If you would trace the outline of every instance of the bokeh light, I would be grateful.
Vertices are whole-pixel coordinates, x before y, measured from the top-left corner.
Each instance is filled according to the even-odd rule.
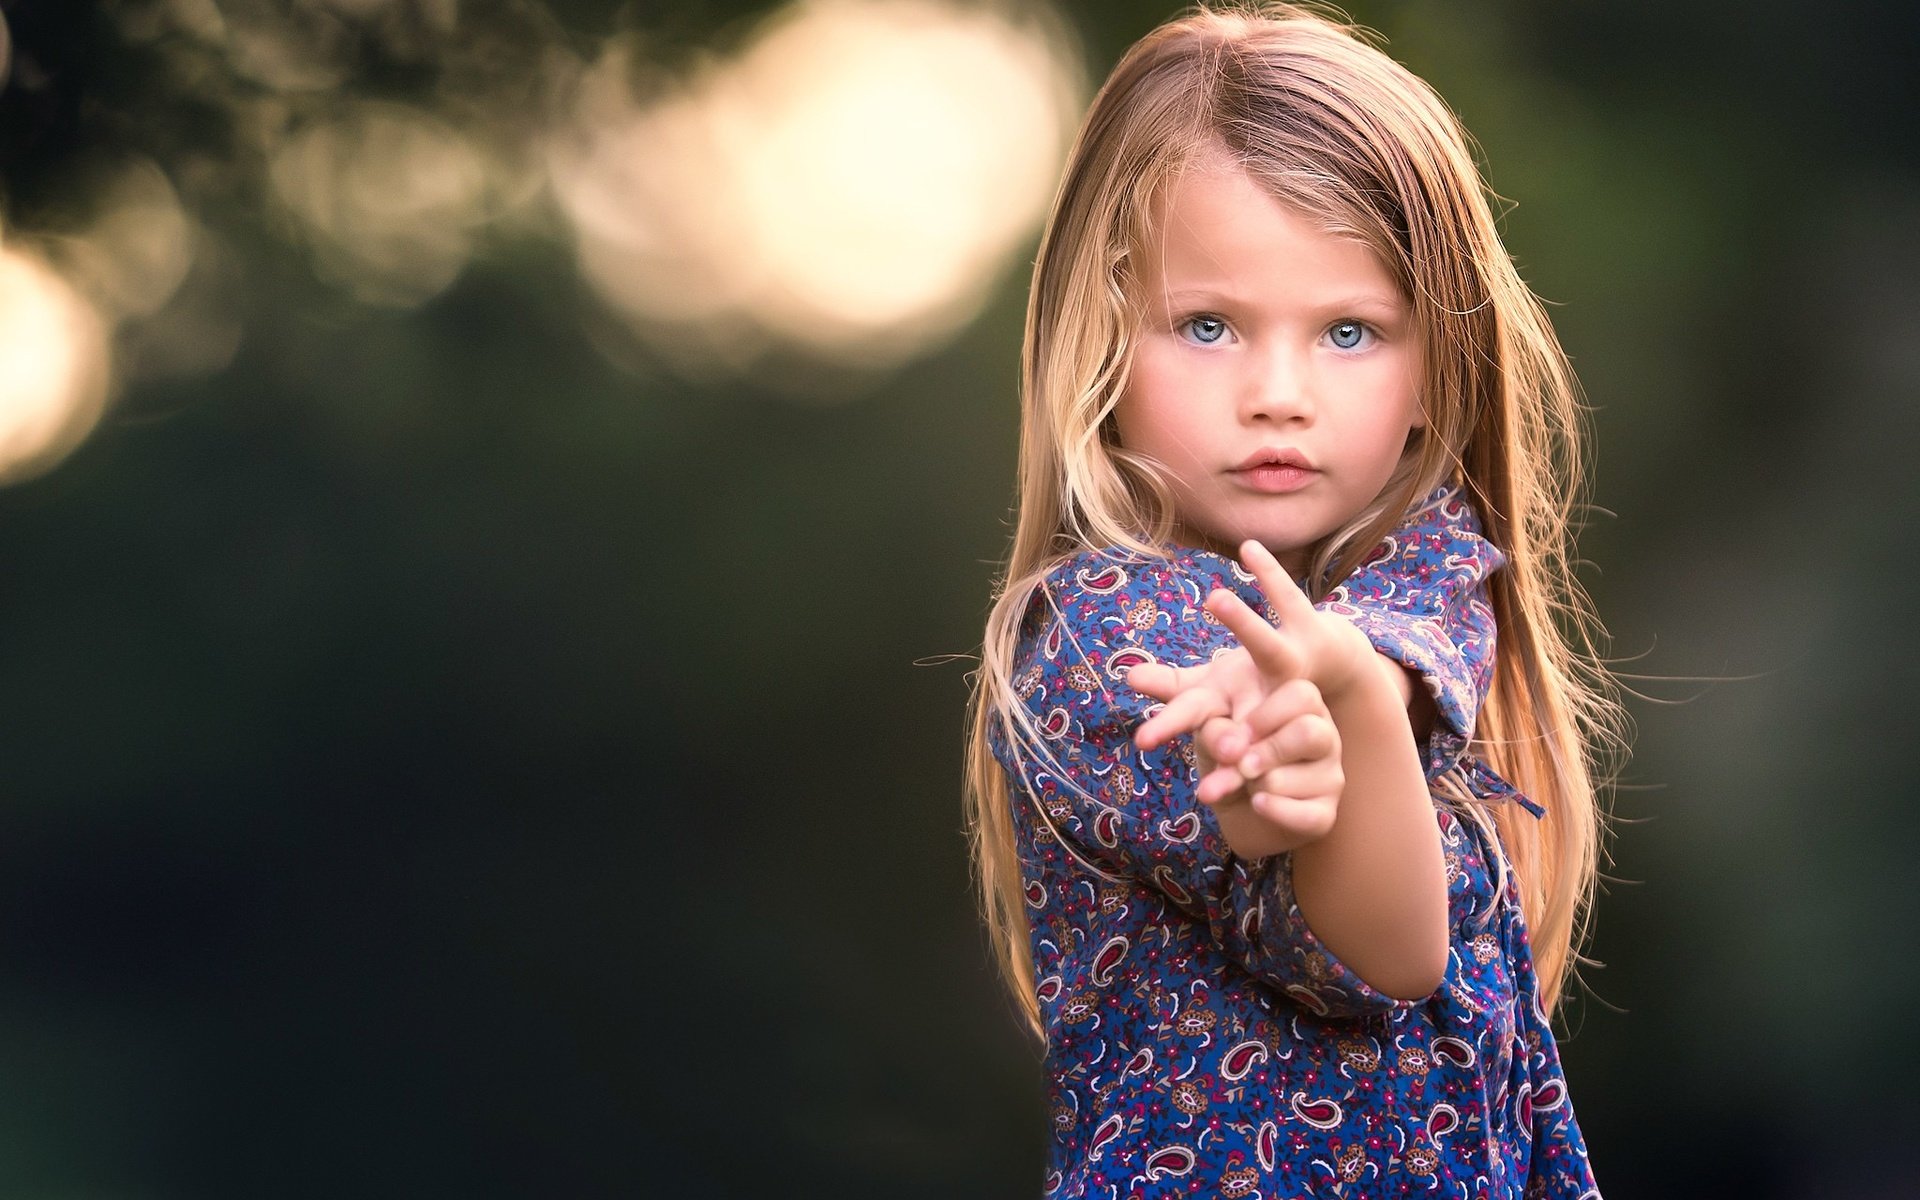
[[[371,304],[414,305],[443,290],[464,268],[473,246],[475,231],[487,218],[488,179],[482,157],[458,131],[424,111],[393,103],[366,101],[352,104],[340,116],[308,125],[276,150],[269,175],[279,205],[295,218],[313,251],[318,274]]]
[[[107,387],[107,325],[98,312],[41,257],[0,242],[0,482],[15,482],[48,470],[85,437],[99,418]]]
[[[824,4],[786,11],[715,89],[719,123],[739,172],[753,252],[766,256],[778,287],[763,295],[756,314],[797,337],[824,319],[831,327],[819,336],[857,336],[931,318],[948,327],[963,316],[1011,243],[1034,226],[1053,182],[1074,96],[1054,47],[983,12],[914,5],[879,7]]]
[[[1037,228],[1083,88],[1076,56],[1057,27],[1037,16],[1022,25],[991,11],[933,3],[820,0],[788,6],[766,20],[737,54],[664,86],[625,47],[614,45],[585,79],[572,128],[556,139],[550,159],[554,192],[574,230],[583,275],[665,357],[746,368],[772,343],[841,364],[884,368],[923,352],[969,320],[1019,240]]]
[[[127,112],[134,150],[70,179],[72,201],[35,213],[35,232],[52,268],[81,294],[112,348],[101,361],[122,377],[211,373],[231,362],[247,322],[245,256],[221,250],[261,228],[298,247],[316,278],[365,306],[416,308],[452,287],[483,247],[567,240],[590,300],[581,317],[591,341],[615,361],[695,378],[750,377],[791,396],[856,395],[866,381],[931,351],[970,322],[1040,220],[1086,88],[1078,46],[1050,4],[1016,8],[938,0],[803,0],[775,8],[719,53],[668,66],[664,50],[629,28],[596,39],[575,37],[541,0],[464,7],[453,0],[154,0],[110,5],[111,29],[152,63],[165,102],[200,113],[208,137]],[[0,73],[6,69],[7,28],[0,24]]]
[[[92,218],[80,233],[60,239],[58,246],[64,272],[112,319],[147,317],[157,312],[172,298],[192,266],[194,229],[166,175],[151,161],[138,158],[103,176],[89,189]]]
[[[214,33],[226,44],[232,63],[241,75],[277,92],[316,92],[337,87],[347,79],[352,69],[348,54],[350,32],[328,5],[274,3],[270,0],[226,0],[210,19],[194,12],[195,24]],[[176,0],[175,8],[183,13],[214,7],[195,0]]]
[[[708,109],[692,96],[676,92],[642,108],[632,103],[631,47],[616,40],[581,81],[575,126],[552,142],[549,164],[553,193],[571,225],[582,270],[591,286],[616,309],[644,323],[690,325],[734,310],[757,285],[755,264],[727,251],[723,241],[740,226],[736,195],[723,184],[725,167],[718,154]]]

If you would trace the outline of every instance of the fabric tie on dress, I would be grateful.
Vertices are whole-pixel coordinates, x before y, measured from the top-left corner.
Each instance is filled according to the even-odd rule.
[[[1460,757],[1448,774],[1458,774],[1470,794],[1480,795],[1494,802],[1516,802],[1538,819],[1544,819],[1546,810],[1495,772],[1474,754],[1465,754]]]

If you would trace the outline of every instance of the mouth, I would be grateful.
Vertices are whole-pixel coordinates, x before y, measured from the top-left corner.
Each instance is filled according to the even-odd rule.
[[[1269,467],[1289,467],[1310,471],[1315,469],[1305,456],[1296,450],[1290,449],[1280,450],[1264,449],[1254,453],[1236,467],[1234,471],[1248,471]]]
[[[1261,493],[1282,494],[1299,490],[1312,482],[1319,473],[1303,455],[1293,450],[1261,450],[1250,456],[1230,472],[1242,485]]]

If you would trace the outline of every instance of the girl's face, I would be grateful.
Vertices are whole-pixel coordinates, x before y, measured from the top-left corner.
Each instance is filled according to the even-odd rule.
[[[1325,232],[1277,201],[1242,170],[1221,160],[1201,159],[1174,181],[1161,210],[1162,242],[1143,265],[1146,315],[1132,354],[1130,378],[1115,413],[1120,444],[1154,459],[1170,473],[1180,539],[1231,555],[1245,538],[1261,540],[1297,577],[1315,544],[1362,511],[1381,492],[1423,418],[1417,401],[1419,348],[1408,305],[1385,267],[1364,243]]]

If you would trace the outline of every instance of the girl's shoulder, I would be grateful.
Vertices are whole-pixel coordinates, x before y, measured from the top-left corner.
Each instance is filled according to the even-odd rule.
[[[1119,547],[1090,548],[1063,555],[1045,572],[1035,598],[1043,592],[1056,597],[1099,598],[1114,596],[1154,596],[1183,597],[1198,592],[1200,600],[1213,588],[1227,588],[1248,596],[1258,596],[1257,582],[1235,560],[1202,548],[1169,545],[1157,556]]]
[[[1333,607],[1404,602],[1419,594],[1436,595],[1468,591],[1484,582],[1507,562],[1506,555],[1484,536],[1478,512],[1459,486],[1446,483],[1411,508],[1398,526],[1378,542],[1358,568],[1330,591],[1326,602]]]
[[[1103,660],[1111,655],[1125,653],[1129,662],[1145,654],[1157,660],[1181,661],[1210,654],[1230,635],[1202,605],[1214,589],[1231,589],[1259,611],[1267,606],[1255,580],[1230,558],[1202,549],[1172,545],[1161,555],[1150,555],[1119,547],[1092,548],[1062,555],[1033,585],[1020,632],[1017,660],[1070,658]]]

